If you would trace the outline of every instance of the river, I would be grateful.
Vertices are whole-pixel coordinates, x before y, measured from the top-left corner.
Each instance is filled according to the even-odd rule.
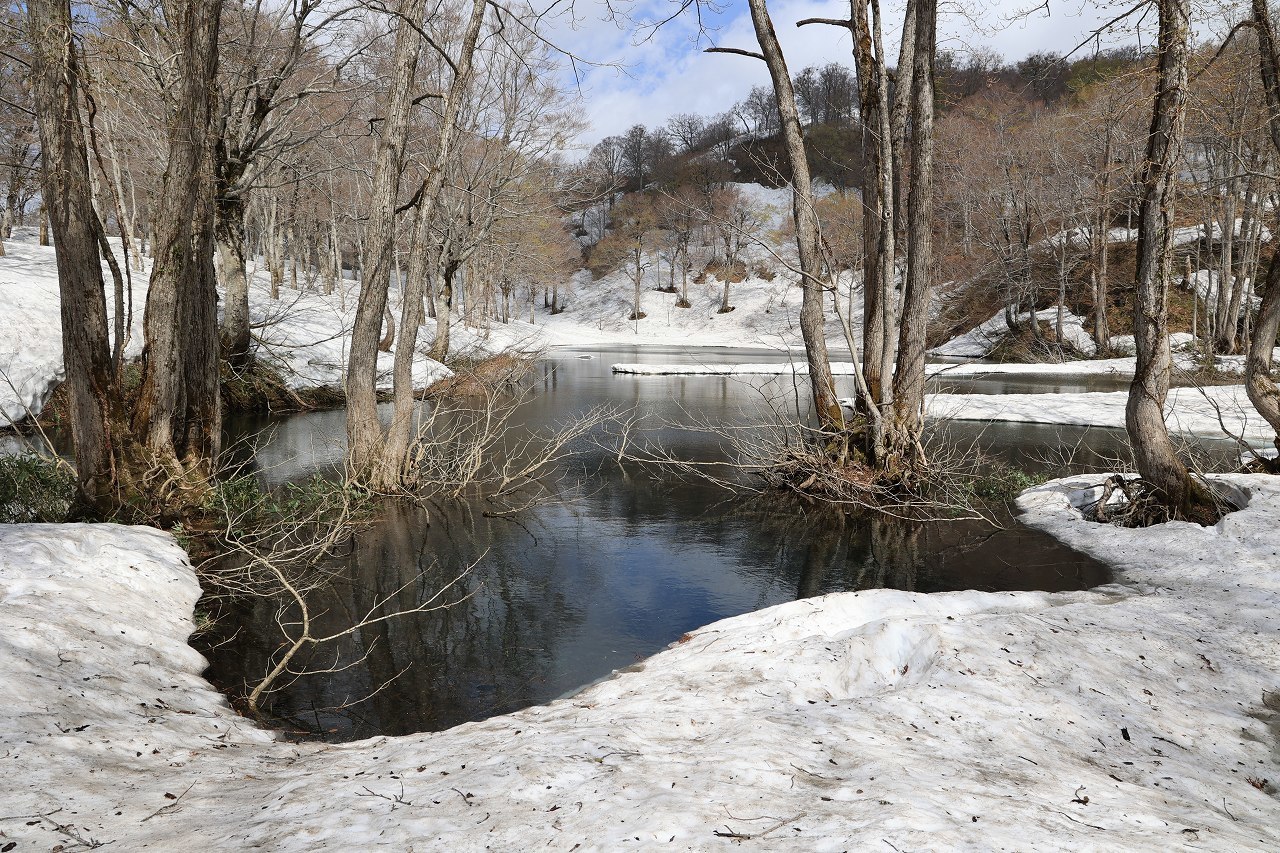
[[[694,629],[719,619],[808,596],[885,586],[931,593],[962,589],[1055,591],[1093,587],[1111,580],[1106,568],[1000,513],[997,526],[975,521],[902,522],[805,508],[777,496],[747,497],[651,465],[615,463],[606,449],[586,445],[531,506],[513,511],[476,498],[387,508],[344,557],[333,561],[334,583],[321,602],[321,628],[338,629],[356,614],[412,608],[455,579],[448,600],[463,599],[444,609],[387,620],[317,651],[305,664],[327,672],[299,677],[273,695],[271,709],[284,729],[338,740],[436,730],[549,701],[638,662]],[[536,430],[603,404],[639,417],[636,436],[686,460],[724,459],[723,439],[688,427],[697,420],[741,425],[763,419],[767,400],[783,406],[797,397],[792,377],[614,376],[609,369],[614,362],[692,363],[781,360],[783,356],[747,350],[612,347],[608,349],[557,350],[536,365],[516,429]],[[256,437],[255,466],[273,484],[332,467],[343,457],[344,413],[337,411],[239,423],[239,435]],[[1022,466],[1052,473],[1065,467],[1067,451],[1077,448],[1075,466],[1123,452],[1123,436],[1114,431],[1028,425],[955,423],[949,427],[953,441],[974,442]],[[234,695],[263,674],[280,641],[276,602],[263,600],[241,607],[221,631],[201,639],[212,681]],[[1041,384],[1022,378],[1015,382],[947,380],[947,389],[989,393],[1005,391],[1115,390],[1103,380]]]

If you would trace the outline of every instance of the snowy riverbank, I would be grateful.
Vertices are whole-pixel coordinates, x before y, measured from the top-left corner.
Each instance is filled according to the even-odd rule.
[[[1095,477],[1033,489],[1021,501],[1026,521],[1115,566],[1125,585],[1072,594],[862,592],[799,601],[709,625],[639,667],[567,700],[439,733],[334,746],[276,742],[235,715],[198,675],[203,663],[184,643],[198,589],[184,556],[169,537],[148,529],[77,525],[0,528],[0,768],[0,838],[43,849],[89,839],[127,850],[577,849],[733,849],[747,835],[756,849],[1099,849],[1103,850],[1274,849],[1279,845],[1280,717],[1280,561],[1272,532],[1280,516],[1280,480],[1232,475],[1220,480],[1251,494],[1249,505],[1212,529],[1177,523],[1135,532],[1088,524],[1072,506]]]
[[[973,393],[935,393],[925,396],[928,416],[948,420],[1030,423],[1124,429],[1128,391],[977,394]],[[1269,444],[1275,434],[1252,405],[1242,385],[1172,388],[1165,404],[1166,420],[1171,432],[1206,437],[1237,436],[1246,441]],[[928,364],[925,369],[931,377],[965,379],[1009,377],[1051,379],[1124,378],[1132,374],[1133,358],[1065,362],[1061,364]],[[766,375],[808,375],[807,365],[801,362],[730,364],[726,363],[686,364],[621,363],[611,366],[614,374],[642,376],[679,375],[733,376]],[[832,363],[834,376],[853,375],[853,363]],[[841,402],[852,409],[852,398]]]
[[[6,254],[0,258],[0,309],[6,321],[0,327],[0,429],[39,413],[63,376],[60,306],[55,249],[38,245],[33,229],[15,229],[15,238],[6,242]],[[279,372],[288,386],[296,390],[343,385],[356,304],[356,293],[324,295],[317,292],[282,289],[279,299],[272,299],[266,275],[254,275],[251,292],[250,316],[257,355]],[[134,272],[133,311],[126,356],[131,358],[142,354],[142,328],[148,272]],[[486,336],[461,326],[455,334],[457,351],[488,352],[520,343],[509,333],[490,346]],[[448,368],[418,352],[413,365],[415,387],[423,387],[453,374]],[[390,389],[394,355],[379,353],[379,388]],[[434,330],[434,324],[420,333],[421,342]]]

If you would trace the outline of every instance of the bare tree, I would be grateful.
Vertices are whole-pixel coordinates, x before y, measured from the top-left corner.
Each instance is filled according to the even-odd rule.
[[[338,41],[330,36],[335,23],[346,22],[347,10],[321,11],[321,0],[303,0],[270,8],[261,4],[235,5],[223,29],[217,142],[214,160],[217,183],[217,217],[216,246],[226,299],[220,333],[223,355],[236,366],[244,365],[250,353],[249,292],[245,252],[245,219],[252,191],[263,183],[276,159],[306,143],[319,129],[302,120],[303,109],[315,96],[344,89],[338,82],[350,56],[321,57],[321,45],[332,48]],[[342,111],[333,111],[321,121],[325,124],[337,124],[347,117]],[[358,102],[348,85],[342,97],[349,105]],[[350,55],[364,47],[360,43]]]
[[[101,515],[111,508],[114,489],[114,460],[111,404],[114,394],[114,377],[109,345],[102,269],[97,257],[104,234],[93,207],[89,162],[80,108],[80,70],[69,2],[62,0],[31,0],[27,4],[27,20],[31,51],[33,97],[40,133],[42,193],[56,244],[65,374],[80,499],[93,511]]]
[[[1136,364],[1126,409],[1126,425],[1140,476],[1151,488],[1154,498],[1176,517],[1195,518],[1212,509],[1212,497],[1204,485],[1193,479],[1175,451],[1165,423],[1163,410],[1169,388],[1172,362],[1168,336],[1168,295],[1172,256],[1174,190],[1183,137],[1188,75],[1190,0],[1157,0],[1159,31],[1157,46],[1158,73],[1152,118],[1140,180],[1142,191],[1139,212],[1136,258],[1134,317]]]
[[[806,352],[814,408],[820,431],[827,436],[830,449],[838,459],[844,455],[845,418],[836,395],[825,336],[823,302],[824,284],[818,222],[809,170],[795,96],[789,72],[765,0],[748,0],[760,53],[716,47],[710,50],[750,56],[765,62],[770,74],[790,172],[792,189],[792,211],[795,228],[802,293],[800,324]]]
[[[1280,333],[1280,250],[1274,252],[1268,266],[1264,291],[1246,362],[1246,388],[1250,400],[1276,433],[1274,444],[1280,451],[1280,390],[1270,376],[1273,351]],[[1259,71],[1265,98],[1267,128],[1276,153],[1280,155],[1280,44],[1277,40],[1277,33],[1269,12],[1267,0],[1253,0],[1252,7],[1259,57]]]
[[[758,242],[766,223],[765,210],[755,203],[735,185],[728,184],[712,192],[708,219],[719,235],[724,256],[724,267],[721,274],[723,289],[719,313],[727,313],[733,310],[730,300],[730,282],[746,280],[747,270],[741,255],[745,246]]]
[[[396,352],[394,370],[394,413],[385,434],[376,411],[376,341],[382,313],[386,310],[394,243],[395,200],[403,165],[413,84],[422,34],[418,26],[423,10],[413,7],[417,0],[401,11],[414,26],[409,27],[403,18],[397,28],[392,99],[375,172],[375,217],[371,217],[369,244],[375,248],[375,269],[380,271],[363,284],[352,343],[348,377],[348,429],[350,466],[358,480],[377,490],[398,489],[407,475],[406,460],[412,437],[413,405],[412,368],[425,293],[426,252],[411,260],[407,283],[402,293],[401,344]],[[416,239],[424,240],[445,179],[445,166],[452,155],[462,101],[470,83],[475,49],[488,5],[486,0],[473,0],[454,58],[441,55],[454,74],[449,89],[444,94],[434,160],[419,188],[413,230]]]
[[[702,143],[706,128],[706,121],[702,116],[688,113],[680,113],[668,119],[667,126],[668,133],[680,144],[682,150],[686,152],[692,152]]]
[[[395,216],[414,97],[413,92],[422,45],[420,27],[425,10],[425,0],[403,0],[395,8],[395,39],[389,84],[381,101],[370,203],[364,239],[368,260],[361,263],[367,270],[362,277],[360,296],[353,330],[347,377],[347,424],[349,465],[359,479],[379,479],[385,438],[377,412],[376,376],[378,346],[387,305],[395,247]]]
[[[618,262],[622,263],[633,286],[633,307],[629,320],[638,321],[646,317],[642,304],[643,279],[650,266],[648,258],[652,244],[652,235],[658,223],[658,217],[652,200],[644,194],[634,194],[625,197],[615,208],[610,232],[595,248],[592,262],[608,265]]]
[[[176,486],[175,498],[188,487],[200,491],[212,477],[221,442],[221,413],[216,312],[216,281],[213,263],[213,101],[208,95],[215,84],[222,0],[186,0],[170,9],[167,17],[178,52],[175,71],[175,108],[168,132],[168,156],[155,223],[155,257],[144,322],[145,344],[142,388],[132,422],[144,448],[143,468],[158,466],[171,485]]]
[[[889,478],[903,478],[924,469],[926,462],[921,437],[923,425],[925,343],[932,286],[934,68],[937,12],[936,0],[912,0],[908,5],[898,60],[896,86],[891,103],[879,4],[852,0],[849,20],[805,19],[798,24],[829,24],[849,29],[853,37],[866,163],[862,189],[864,200],[864,325],[859,407],[868,420],[866,457]],[[899,233],[904,240],[906,261],[900,322],[897,303],[898,252],[896,243]],[[906,174],[910,176],[909,189],[903,193]]]

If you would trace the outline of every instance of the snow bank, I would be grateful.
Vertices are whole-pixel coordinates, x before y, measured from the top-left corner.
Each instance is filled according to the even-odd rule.
[[[935,394],[927,396],[926,405],[929,415],[936,418],[1124,428],[1128,391],[1041,394]],[[1275,435],[1249,401],[1243,386],[1213,386],[1202,388],[1175,388],[1170,391],[1165,408],[1166,422],[1172,432],[1194,435],[1221,437],[1226,430],[1245,439],[1269,441]]]
[[[63,376],[60,302],[54,248],[39,246],[34,228],[14,228],[14,237],[5,241],[5,255],[0,258],[0,310],[5,320],[0,326],[0,428],[9,426],[41,410]],[[133,325],[126,354],[130,357],[140,354],[142,337],[142,310],[145,300],[145,276],[135,275]],[[107,298],[108,318],[113,317],[113,299]],[[110,272],[104,263],[104,275],[110,289]]]
[[[1176,523],[1134,532],[1087,524],[1075,508],[1097,480],[1070,480],[1032,490],[1021,501],[1028,522],[1119,568],[1127,584],[1084,594],[852,592],[801,601],[711,624],[628,672],[568,699],[440,733],[335,745],[276,743],[235,716],[199,677],[201,659],[183,644],[197,590],[185,558],[169,538],[152,530],[106,526],[23,526],[0,531],[0,751],[7,771],[0,779],[0,830],[7,839],[44,848],[81,838],[132,850],[568,849],[728,849],[750,835],[753,848],[774,850],[913,849],[1276,849],[1280,844],[1280,799],[1249,781],[1280,778],[1276,743],[1280,680],[1280,563],[1271,533],[1280,517],[1280,480],[1236,475],[1221,482],[1248,494],[1248,506],[1211,529]]]
[[[6,242],[6,255],[0,258],[0,307],[6,319],[0,330],[0,429],[39,413],[63,376],[60,306],[55,249],[38,245],[32,229],[16,229],[15,238]],[[356,293],[324,295],[317,292],[282,289],[279,300],[271,298],[266,276],[255,276],[251,284],[250,310],[258,355],[281,372],[290,388],[339,387],[343,384],[351,330],[354,324]],[[500,332],[491,336],[457,324],[455,349],[488,352],[519,345],[521,336],[529,337],[529,330]],[[134,272],[132,332],[125,355],[131,358],[142,354],[142,329],[148,272]],[[423,387],[452,374],[447,367],[418,353],[414,363],[415,386]],[[390,388],[393,354],[379,355],[379,388]],[[420,345],[434,335],[434,321],[428,321],[419,336]],[[109,317],[113,300],[108,298]]]
[[[1009,332],[1003,310],[970,331],[954,338],[930,351],[931,355],[947,357],[982,358],[992,352]],[[1063,342],[1083,354],[1090,355],[1096,352],[1096,346],[1091,336],[1083,327],[1083,319],[1069,311],[1064,311]],[[1049,323],[1056,334],[1057,308],[1038,310],[1035,317],[1040,321]],[[1028,311],[1017,316],[1017,322],[1026,323],[1030,316]]]
[[[1111,336],[1109,343],[1111,349],[1116,352],[1132,355],[1136,353],[1136,344],[1134,334]],[[1176,332],[1169,335],[1171,349],[1176,352],[1185,349],[1194,343],[1195,337],[1187,332]]]
[[[271,298],[268,282],[255,277],[251,285],[250,314],[255,339],[256,355],[279,372],[288,386],[296,390],[326,387],[340,388],[344,385],[350,341],[356,313],[358,293],[324,295],[318,292],[281,289],[279,300]],[[414,387],[422,388],[453,374],[449,368],[417,351],[413,363]],[[379,352],[377,387],[383,391],[391,389],[394,354]],[[434,321],[427,321],[427,327],[419,330],[418,349],[428,344],[434,332]]]
[[[1215,310],[1220,276],[1216,270],[1203,269],[1196,272],[1193,279],[1194,291],[1202,301],[1204,307],[1202,309],[1206,314]],[[1239,316],[1243,316],[1246,310],[1257,310],[1261,303],[1261,297],[1250,293],[1248,303],[1242,297],[1239,309]],[[1233,282],[1234,286],[1248,288],[1248,278]]]
[[[925,364],[926,375],[960,378],[991,376],[1077,377],[1119,377],[1132,376],[1134,369],[1134,358],[1120,358],[1051,363],[967,363],[955,364],[937,363]],[[612,373],[632,375],[706,375],[713,376],[736,375],[808,375],[808,365],[803,362],[777,362],[773,363],[715,363],[693,364],[619,363],[612,365]],[[832,375],[854,375],[855,365],[849,362],[831,362]]]
[[[808,364],[803,362],[779,362],[775,363],[721,363],[687,364],[625,363],[612,364],[611,371],[616,374],[639,375],[692,375],[715,376],[742,375],[808,375]],[[854,375],[854,364],[845,362],[833,362],[829,365],[834,375]]]

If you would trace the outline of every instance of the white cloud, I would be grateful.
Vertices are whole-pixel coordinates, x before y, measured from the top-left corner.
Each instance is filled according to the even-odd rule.
[[[581,109],[591,126],[579,139],[585,147],[638,123],[658,127],[675,113],[688,112],[711,115],[725,111],[755,86],[769,82],[764,64],[750,58],[702,53],[707,39],[700,40],[690,12],[643,38],[633,27],[625,29],[606,19],[604,6],[579,7],[576,27],[563,20],[553,35],[559,44],[599,65],[580,68]],[[1124,9],[1074,0],[1027,13],[1034,0],[1019,3],[998,1],[989,6],[946,4],[941,11],[939,42],[943,48],[959,51],[981,46],[990,47],[1012,60],[1043,50],[1066,52],[1080,43],[1092,30]],[[806,17],[848,17],[848,4],[834,0],[785,0],[771,4],[771,14],[792,71],[833,61],[852,66],[849,35],[841,29],[824,26],[795,27],[795,22]],[[719,27],[708,35],[716,45],[754,49],[756,45],[748,11],[742,0],[726,3],[723,14],[707,16]],[[886,3],[886,42],[896,46],[902,18],[902,1]],[[632,7],[633,17],[655,19],[675,8],[665,0],[647,0]],[[1134,41],[1132,31],[1115,35],[1103,45]]]

